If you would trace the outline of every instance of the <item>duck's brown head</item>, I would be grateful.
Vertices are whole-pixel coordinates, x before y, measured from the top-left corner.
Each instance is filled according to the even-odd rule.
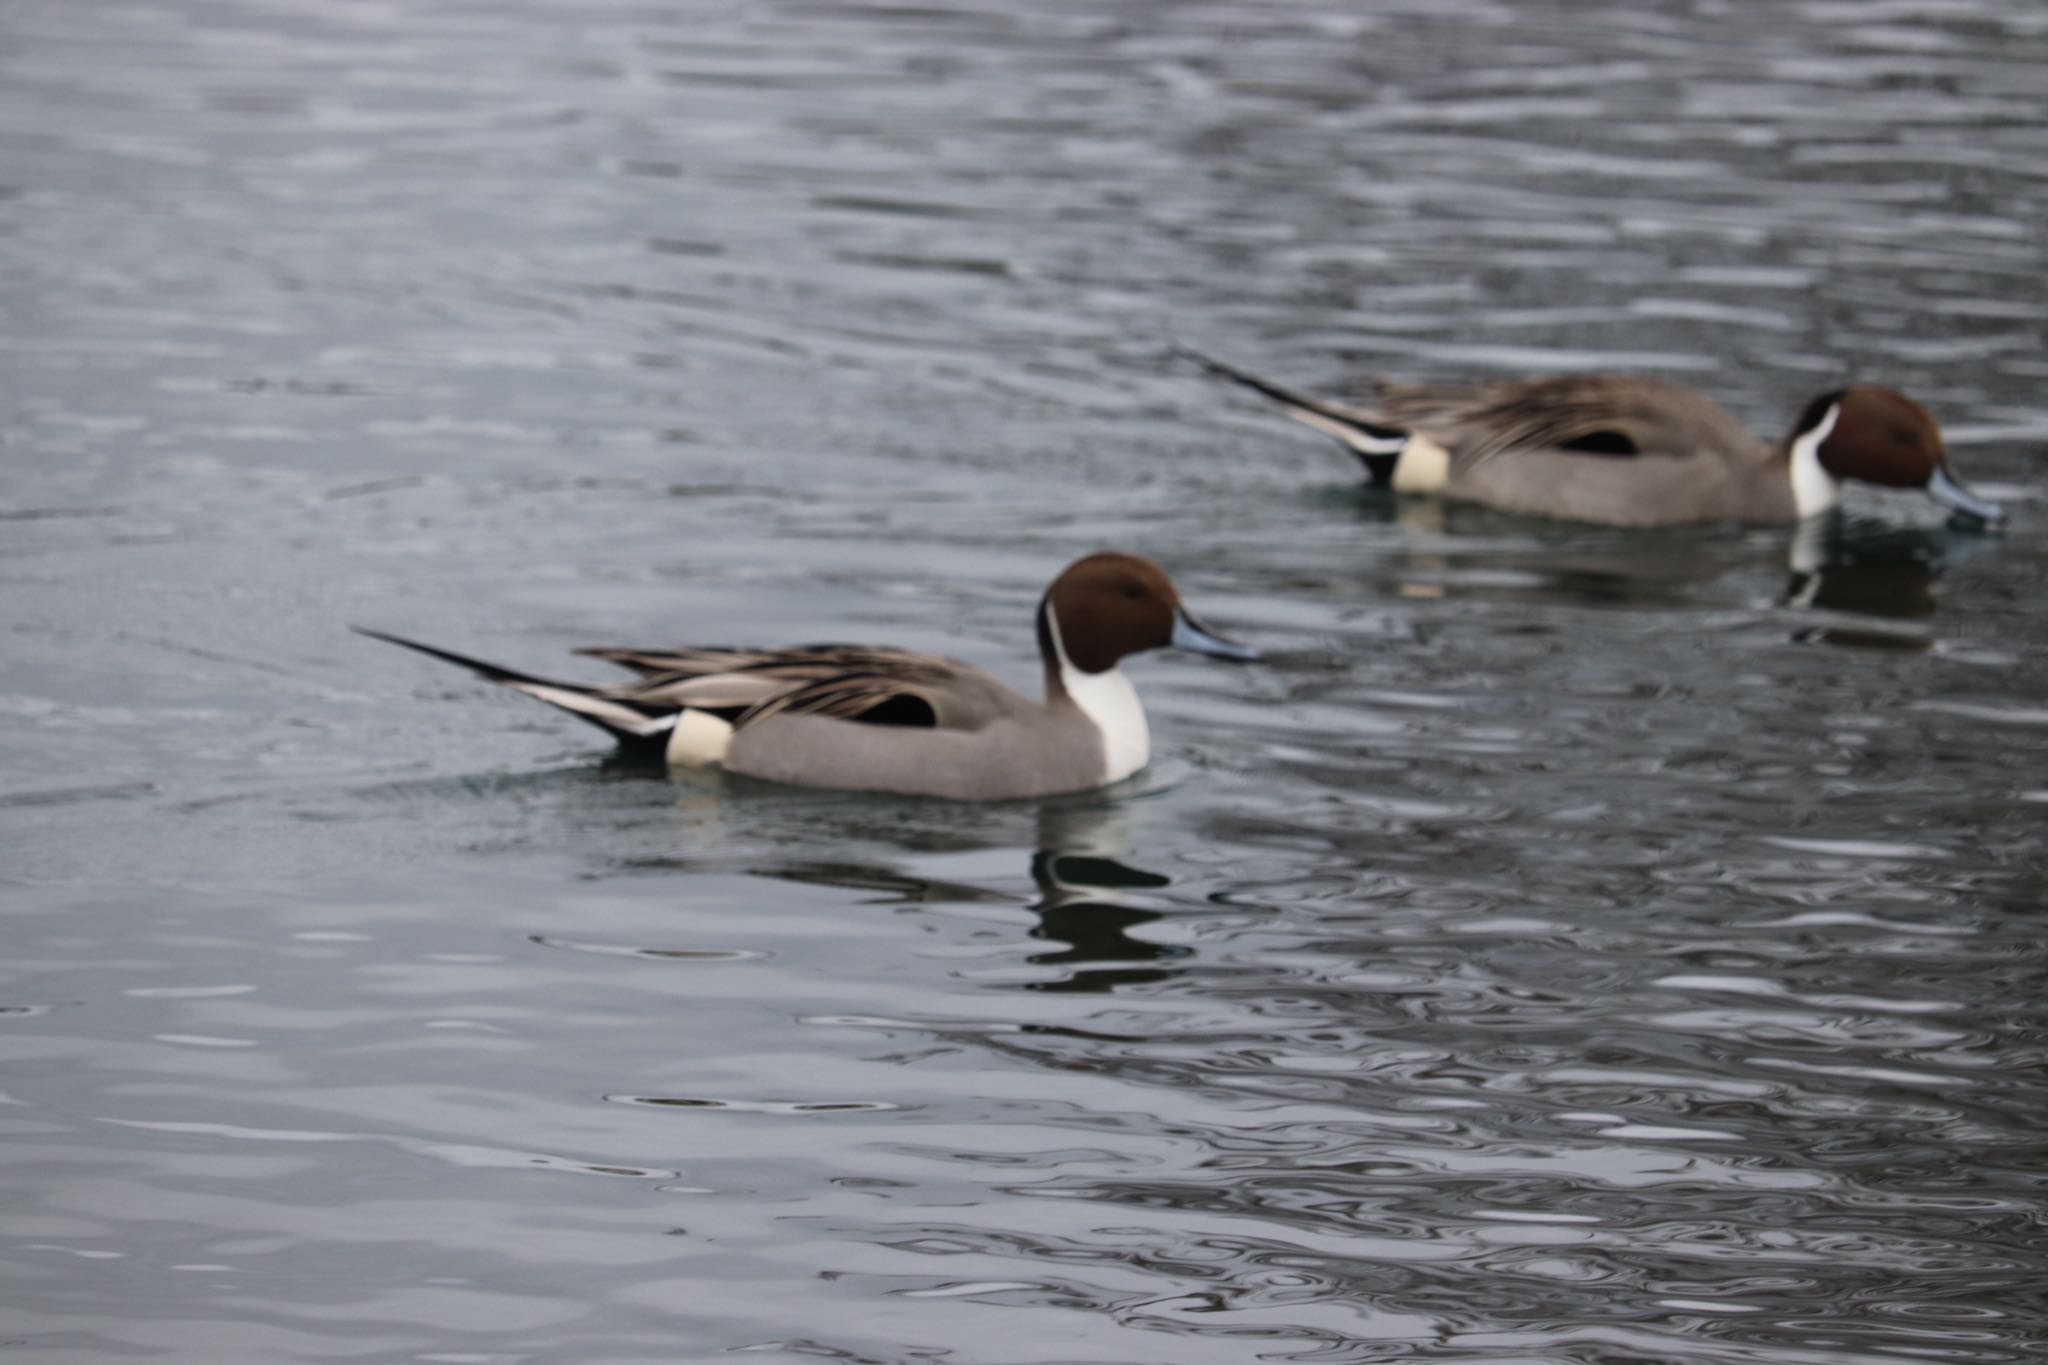
[[[1897,390],[1861,385],[1819,395],[1802,411],[1786,441],[1802,515],[1820,510],[1834,501],[1818,480],[1858,480],[1887,487],[1919,488],[1944,505],[1989,524],[2003,520],[2003,510],[1969,492],[1951,474],[1942,433],[1932,416],[1920,404]]]
[[[1074,561],[1055,579],[1039,605],[1037,623],[1040,648],[1049,670],[1056,673],[1062,660],[1084,674],[1106,673],[1127,655],[1169,646],[1241,661],[1257,659],[1256,651],[1213,634],[1187,611],[1166,573],[1150,560],[1124,553],[1102,552]]]

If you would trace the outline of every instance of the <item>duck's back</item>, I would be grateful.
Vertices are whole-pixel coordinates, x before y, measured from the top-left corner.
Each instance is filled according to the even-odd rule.
[[[1761,461],[1767,453],[1733,415],[1695,390],[1650,377],[1598,374],[1576,374],[1533,379],[1447,384],[1378,383],[1376,409],[1392,424],[1424,431],[1452,451],[1455,460],[1482,458],[1503,451],[1564,449],[1613,457],[1631,454],[1683,457],[1707,451],[1728,459]]]
[[[1732,414],[1694,390],[1648,377],[1591,374],[1462,384],[1379,384],[1376,409],[1388,422],[1425,434],[1449,453],[1443,494],[1527,514],[1627,525],[1652,525],[1709,520],[1784,521],[1794,516],[1789,481],[1776,475],[1772,450],[1755,440]]]

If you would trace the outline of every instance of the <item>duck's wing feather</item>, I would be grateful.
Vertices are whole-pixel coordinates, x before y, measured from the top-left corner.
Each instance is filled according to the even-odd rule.
[[[1766,452],[1728,411],[1691,389],[1647,377],[1586,374],[1535,379],[1456,384],[1415,384],[1374,381],[1377,400],[1371,407],[1387,423],[1425,433],[1452,453],[1453,466],[1467,466],[1520,452],[1552,452],[1611,458],[1686,458],[1703,456],[1724,461],[1758,459]]]
[[[887,668],[933,658],[921,652],[899,648],[838,643],[821,643],[778,648],[687,646],[665,649],[590,647],[575,651],[582,655],[603,659],[646,676],[668,677],[752,673],[781,678],[824,675],[837,670],[867,667]]]
[[[580,651],[641,672],[639,680],[603,689],[604,695],[641,703],[715,711],[742,728],[774,715],[804,714],[877,724],[972,730],[1011,710],[1021,698],[983,671],[956,660],[915,650],[827,643],[773,650],[700,648],[654,651],[597,647]]]

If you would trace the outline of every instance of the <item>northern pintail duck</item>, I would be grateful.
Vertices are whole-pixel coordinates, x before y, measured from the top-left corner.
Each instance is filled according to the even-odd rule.
[[[1136,692],[1118,665],[1130,654],[1169,646],[1236,660],[1256,660],[1257,652],[1212,633],[1187,611],[1166,574],[1149,560],[1122,553],[1097,553],[1073,562],[1053,582],[1036,608],[1036,632],[1044,667],[1045,702],[1033,702],[978,668],[943,656],[894,648],[831,644],[778,649],[690,648],[659,650],[596,648],[578,651],[622,665],[640,676],[631,682],[593,685],[549,680],[360,626],[364,634],[428,654],[560,707],[608,732],[624,747],[664,758],[673,767],[711,767],[782,783],[972,799],[1022,798],[1089,789],[1124,779],[1149,760],[1149,731]]]
[[[1972,494],[1952,476],[1939,426],[1921,405],[1894,390],[1858,384],[1812,398],[1776,444],[1760,443],[1727,410],[1691,389],[1649,377],[1597,374],[1446,384],[1372,382],[1377,401],[1357,407],[1312,398],[1210,357],[1184,352],[1209,370],[1275,401],[1288,415],[1341,441],[1361,458],[1372,481],[1400,492],[1432,493],[1524,514],[1639,526],[1722,520],[1760,523],[1793,522],[1836,506],[1846,479],[1925,491],[1938,502],[1990,525],[2003,519],[2002,509]]]

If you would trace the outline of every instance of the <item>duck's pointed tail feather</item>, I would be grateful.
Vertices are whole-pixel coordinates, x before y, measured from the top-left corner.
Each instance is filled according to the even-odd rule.
[[[1176,347],[1177,352],[1219,376],[1275,402],[1287,415],[1336,439],[1366,459],[1382,459],[1397,456],[1411,434],[1406,429],[1377,419],[1373,414],[1319,400],[1185,346]]]
[[[369,628],[354,626],[356,633],[406,648],[466,669],[487,680],[504,685],[558,707],[602,729],[622,741],[646,741],[665,735],[676,725],[676,711],[651,713],[590,686],[546,679],[424,643]]]

